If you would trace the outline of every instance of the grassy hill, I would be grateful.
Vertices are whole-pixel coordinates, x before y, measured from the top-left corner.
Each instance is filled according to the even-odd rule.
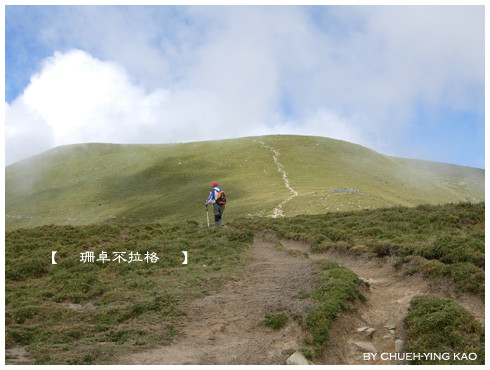
[[[141,222],[190,220],[205,223],[204,202],[209,192],[209,183],[217,180],[226,191],[229,199],[225,220],[246,216],[267,216],[272,214],[275,207],[292,194],[285,186],[283,176],[273,158],[275,150],[291,186],[299,194],[284,205],[285,216],[377,208],[397,205],[412,206],[424,203],[439,204],[464,201],[477,202],[484,200],[484,170],[445,164],[389,157],[355,144],[321,137],[285,136],[281,135],[178,144],[144,145],[84,144],[60,147],[6,167],[6,228],[11,229],[49,224],[69,224],[76,225],[115,221]]]

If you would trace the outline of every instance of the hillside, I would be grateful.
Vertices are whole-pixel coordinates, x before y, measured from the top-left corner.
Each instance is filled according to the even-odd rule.
[[[292,353],[300,351],[316,364],[402,364],[411,362],[378,358],[365,360],[364,352],[392,354],[401,342],[405,353],[464,354],[473,358],[425,359],[414,363],[433,364],[484,364],[485,280],[485,204],[460,203],[441,206],[398,207],[358,212],[343,212],[273,219],[262,217],[236,219],[226,228],[200,227],[196,222],[123,224],[97,224],[82,226],[47,226],[7,231],[5,241],[5,339],[7,364],[284,364]],[[57,250],[55,265],[51,261],[52,250]],[[184,264],[183,251],[188,251],[188,264]],[[145,255],[154,255],[156,260],[147,260]]]
[[[484,200],[484,170],[445,164],[389,157],[355,144],[321,137],[289,136],[281,135],[178,144],[144,145],[86,144],[60,147],[6,167],[6,228],[11,229],[49,224],[87,224],[111,221],[171,221],[190,220],[205,223],[205,210],[203,206],[211,181],[218,181],[227,192],[229,200],[225,220],[245,216],[256,216],[314,214],[336,211],[368,209],[398,205],[413,206],[424,203],[439,204],[464,201],[477,202]]]

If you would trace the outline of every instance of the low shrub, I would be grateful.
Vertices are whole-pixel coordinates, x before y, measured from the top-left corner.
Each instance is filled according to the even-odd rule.
[[[265,325],[270,327],[274,329],[278,329],[282,327],[286,324],[288,318],[287,317],[284,313],[267,313],[265,314],[264,323]]]
[[[321,271],[316,278],[317,287],[308,295],[318,303],[313,309],[308,312],[306,320],[306,326],[312,335],[315,348],[315,354],[321,356],[329,342],[330,336],[329,330],[334,319],[344,310],[349,310],[353,309],[349,302],[354,302],[357,298],[365,302],[366,298],[361,290],[368,286],[360,280],[358,276],[346,268],[334,262],[323,260],[318,262]]]
[[[426,358],[412,360],[412,364],[424,364],[428,365],[441,364],[484,364],[484,330],[481,325],[468,311],[452,300],[438,297],[423,296],[414,298],[410,303],[410,310],[404,321],[407,327],[405,352],[409,353],[432,354],[449,354],[444,358]],[[475,360],[468,359],[471,353],[471,358],[477,356]]]

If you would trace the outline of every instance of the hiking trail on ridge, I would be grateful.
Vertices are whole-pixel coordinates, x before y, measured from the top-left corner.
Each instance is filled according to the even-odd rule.
[[[260,142],[261,145],[269,150],[273,152],[273,160],[277,167],[279,172],[281,172],[282,176],[285,186],[292,194],[280,203],[273,211],[272,218],[284,217],[283,207],[284,207],[286,203],[293,199],[294,197],[298,196],[298,192],[291,187],[287,176],[287,172],[284,169],[283,165],[279,162],[278,158],[280,155],[279,151],[270,146],[265,144],[264,142]]]

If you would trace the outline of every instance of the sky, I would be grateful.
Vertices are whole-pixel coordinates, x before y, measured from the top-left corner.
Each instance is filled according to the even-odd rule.
[[[485,147],[484,91],[485,41],[484,6],[331,6],[99,6],[36,6],[6,5],[5,10],[5,161],[7,165],[61,145],[91,142],[124,143],[174,143],[273,134],[317,135],[356,143],[388,155],[484,168]]]

